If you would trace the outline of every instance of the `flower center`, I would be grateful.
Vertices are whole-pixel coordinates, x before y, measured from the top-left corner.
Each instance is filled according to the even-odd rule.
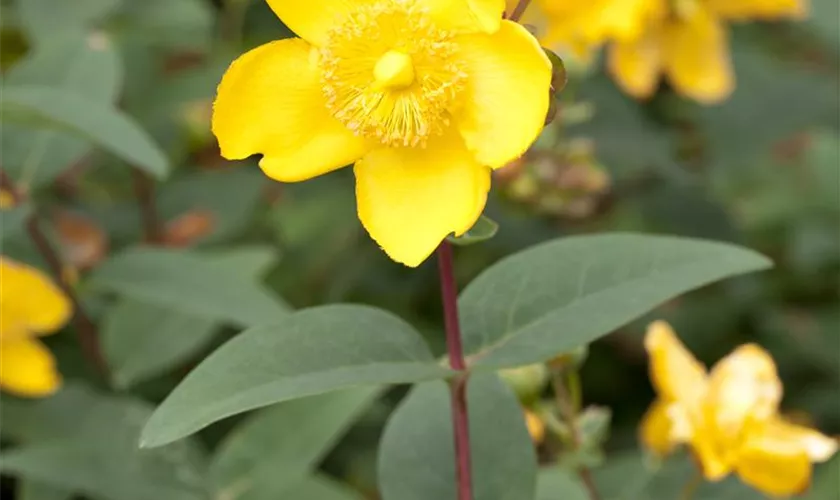
[[[378,87],[384,89],[403,89],[410,86],[415,80],[415,74],[412,61],[409,55],[393,50],[384,54],[375,65],[374,70],[374,75],[375,81]]]
[[[441,134],[449,124],[456,96],[463,87],[465,76],[457,64],[455,56],[457,47],[449,33],[437,28],[415,2],[407,0],[384,0],[360,6],[330,32],[327,42],[318,50],[323,71],[322,83],[329,110],[341,122],[357,135],[373,139],[387,146],[424,146],[429,137]]]

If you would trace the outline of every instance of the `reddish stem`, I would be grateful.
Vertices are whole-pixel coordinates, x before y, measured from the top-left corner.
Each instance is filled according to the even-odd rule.
[[[147,243],[152,244],[162,243],[163,238],[163,229],[157,211],[155,204],[154,181],[141,171],[136,169],[132,169],[134,191],[141,209],[141,214],[144,231],[144,238]]]
[[[466,364],[463,353],[459,323],[457,301],[457,291],[453,267],[452,246],[444,240],[438,248],[439,271],[444,312],[446,336],[450,366],[455,370],[463,373],[450,383],[451,402],[456,460],[456,471],[458,500],[472,500],[471,456],[466,388],[467,383]]]
[[[83,353],[88,362],[107,379],[108,369],[99,347],[98,334],[96,327],[83,308],[81,302],[72,286],[68,284],[64,278],[65,267],[59,254],[52,246],[41,228],[39,215],[34,209],[26,222],[26,229],[29,236],[46,262],[55,278],[57,284],[72,303],[74,311],[73,322],[79,343]],[[11,179],[4,170],[0,169],[0,188],[8,192],[16,205],[25,201],[25,197],[17,188]]]
[[[529,4],[530,4],[530,0],[519,0],[519,1],[511,15],[509,19],[515,22],[519,21],[522,16],[525,12]]]

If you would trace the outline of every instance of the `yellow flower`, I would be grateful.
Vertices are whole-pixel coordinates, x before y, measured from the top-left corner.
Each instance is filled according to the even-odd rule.
[[[807,12],[807,0],[647,0],[648,8],[643,27],[632,36],[618,38],[609,48],[608,63],[610,72],[624,90],[635,97],[647,98],[655,91],[661,74],[665,75],[677,92],[703,103],[713,103],[723,100],[731,93],[735,86],[725,22],[761,18],[803,17]],[[624,0],[626,4],[638,0]]]
[[[526,426],[532,441],[536,444],[542,444],[545,438],[545,424],[539,415],[526,408],[523,409]]]
[[[49,350],[35,337],[52,333],[61,328],[68,320],[72,310],[69,300],[46,276],[36,269],[0,256],[0,388],[20,396],[37,397],[49,395],[56,391],[62,382],[55,361]]]
[[[419,265],[449,233],[462,234],[470,228],[483,211],[490,182],[490,172],[523,154],[541,131],[548,108],[551,65],[535,38],[518,24],[502,20],[505,0],[267,0],[273,11],[302,38],[276,41],[249,51],[231,65],[219,86],[212,123],[224,157],[239,160],[256,153],[264,155],[259,164],[267,175],[284,183],[306,180],[355,162],[357,212],[367,231],[393,259],[410,266]]]
[[[594,0],[584,1],[534,0],[523,17],[524,24],[536,26],[540,41],[545,46],[562,53],[569,51],[578,57],[587,60],[594,49],[611,39],[630,39],[637,38],[645,27],[648,19],[656,13],[660,3],[653,0]],[[512,11],[519,0],[508,0],[508,12]]]
[[[779,415],[782,386],[773,360],[765,350],[754,344],[741,346],[716,364],[709,373],[680,342],[667,323],[655,322],[649,327],[645,340],[645,346],[649,353],[651,378],[658,395],[657,401],[651,406],[640,427],[640,439],[654,453],[664,455],[680,444],[689,444],[707,480],[717,481],[734,472],[746,483],[767,494],[775,496],[793,495],[804,491],[810,483],[812,463],[828,460],[838,449],[837,442],[814,430],[785,421]]]

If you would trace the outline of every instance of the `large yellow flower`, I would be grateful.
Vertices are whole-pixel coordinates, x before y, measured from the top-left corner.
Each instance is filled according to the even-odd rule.
[[[0,388],[21,396],[37,397],[51,394],[61,385],[61,378],[57,370],[55,361],[49,350],[35,337],[55,332],[67,322],[72,310],[70,302],[51,280],[36,269],[0,256]]]
[[[636,36],[618,37],[609,50],[609,69],[621,87],[630,94],[639,98],[649,97],[655,90],[661,74],[665,75],[677,92],[703,103],[715,103],[725,98],[733,91],[735,83],[731,64],[726,21],[765,18],[803,17],[807,11],[807,0],[644,0],[649,4],[642,28],[636,31]],[[641,0],[623,0],[627,5]]]
[[[219,86],[212,124],[225,158],[242,159],[256,153],[263,155],[259,166],[273,179],[288,182],[305,180],[355,162],[358,215],[368,232],[393,259],[414,267],[423,261],[449,233],[461,234],[468,230],[482,213],[490,183],[490,172],[523,154],[540,132],[548,109],[551,65],[535,38],[518,24],[502,20],[505,0],[266,0],[278,16],[302,38],[276,41],[249,51],[232,64]]]
[[[651,377],[658,396],[642,422],[640,433],[643,443],[656,454],[664,455],[680,444],[689,444],[707,480],[717,481],[735,471],[745,483],[769,495],[785,496],[803,492],[810,483],[812,463],[825,461],[837,451],[837,442],[814,430],[785,421],[779,415],[782,387],[772,358],[760,347],[752,344],[741,346],[715,365],[710,373],[685,349],[667,323],[655,322],[649,328],[644,342],[650,356]]]

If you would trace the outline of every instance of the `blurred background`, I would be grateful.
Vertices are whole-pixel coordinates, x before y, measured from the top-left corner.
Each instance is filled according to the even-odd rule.
[[[2,124],[2,167],[20,197],[4,191],[2,254],[50,270],[21,224],[30,210],[38,213],[45,233],[63,258],[62,278],[78,293],[99,334],[110,373],[106,382],[86,363],[72,325],[44,340],[57,358],[65,387],[54,397],[36,400],[3,394],[0,415],[5,462],[1,484],[3,499],[56,500],[84,497],[102,499],[189,498],[175,482],[199,483],[204,458],[189,458],[213,450],[242,417],[215,424],[190,446],[139,457],[132,443],[151,406],[160,401],[194,364],[241,329],[234,323],[185,318],[157,298],[131,287],[144,279],[96,275],[126,249],[144,244],[187,251],[233,274],[248,275],[250,285],[295,308],[335,302],[369,303],[396,312],[422,330],[439,352],[443,351],[440,298],[434,261],[412,271],[389,260],[366,235],[356,217],[350,168],[301,184],[278,184],[264,177],[254,161],[223,161],[209,127],[212,99],[223,71],[236,56],[261,43],[292,36],[262,0],[2,0],[0,63],[4,88],[54,89],[50,96],[73,94],[124,117],[147,134],[168,159],[169,171],[164,180],[153,166],[139,166],[117,148],[99,147],[96,115],[89,135],[51,120],[13,121],[7,108]],[[605,69],[605,55],[597,46],[585,54],[560,45],[549,47],[563,57],[569,82],[556,98],[556,116],[530,153],[496,174],[487,214],[501,226],[495,239],[456,251],[456,268],[462,286],[498,259],[538,242],[565,235],[609,231],[659,233],[729,241],[755,249],[775,260],[774,270],[731,280],[686,295],[594,344],[582,372],[584,401],[613,410],[607,450],[618,454],[637,449],[636,425],[653,398],[641,339],[648,321],[667,318],[690,349],[709,365],[742,343],[757,342],[774,354],[785,386],[784,411],[833,435],[840,434],[840,305],[840,4],[835,0],[813,0],[805,19],[732,23],[727,32],[737,87],[716,105],[699,104],[662,80],[653,96],[640,100],[624,92]],[[405,391],[398,387],[369,405],[321,462],[325,471],[374,499],[376,445],[385,419]],[[95,114],[71,101],[33,103],[72,123]],[[840,498],[840,490],[825,486],[819,499]]]

